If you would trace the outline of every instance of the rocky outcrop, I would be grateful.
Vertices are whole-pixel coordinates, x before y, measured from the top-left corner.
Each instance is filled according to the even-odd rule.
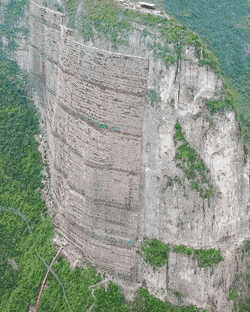
[[[144,149],[145,178],[146,182],[144,199],[149,203],[144,205],[148,217],[146,223],[150,224],[147,236],[154,235],[167,242],[172,242],[179,245],[185,241],[185,245],[190,245],[197,248],[212,247],[223,248],[223,240],[234,242],[236,237],[244,237],[249,228],[248,223],[249,216],[248,205],[249,198],[248,194],[249,182],[249,163],[244,161],[244,152],[243,143],[238,140],[239,126],[234,111],[230,110],[223,113],[211,114],[205,104],[208,100],[215,99],[222,86],[221,82],[212,71],[205,67],[199,67],[194,58],[193,65],[187,61],[181,62],[179,75],[176,78],[176,67],[170,67],[159,80],[159,85],[161,101],[156,108],[150,108],[145,119],[145,134]],[[213,185],[216,190],[216,195],[209,198],[202,198],[199,193],[191,188],[190,183],[181,169],[177,167],[175,157],[177,148],[174,143],[175,127],[177,120],[181,124],[186,141],[200,156],[211,173],[210,177]],[[164,188],[169,178],[178,176],[182,181],[181,186],[177,182],[170,186]],[[177,226],[178,218],[183,219],[183,229]],[[159,215],[159,217],[153,217],[153,211]],[[161,220],[161,225],[156,225],[157,220]],[[187,49],[186,54],[191,55],[191,51]]]
[[[146,91],[148,68],[148,59],[116,54],[81,45],[72,38],[72,32],[63,25],[63,15],[44,8],[35,3],[31,3],[32,49],[34,76],[38,86],[43,86],[40,90],[45,101],[46,127],[48,140],[50,169],[53,199],[57,208],[56,222],[58,231],[81,249],[88,261],[122,276],[137,279],[137,257],[135,243],[138,232],[138,213],[141,207],[139,198],[142,144],[142,123],[145,100],[143,96]]]
[[[51,180],[51,192],[55,213],[55,243],[64,247],[73,266],[82,259],[90,262],[103,272],[108,272],[123,288],[128,298],[132,298],[135,290],[145,280],[150,292],[163,300],[167,299],[176,304],[192,304],[214,311],[232,311],[232,301],[228,301],[229,290],[238,269],[246,267],[247,260],[241,261],[239,256],[243,242],[250,237],[249,222],[249,162],[246,158],[243,143],[238,139],[239,125],[233,108],[223,112],[211,113],[206,104],[210,100],[222,99],[223,82],[208,66],[201,66],[193,48],[189,46],[184,46],[182,58],[167,67],[162,59],[157,59],[149,44],[161,44],[161,39],[153,29],[152,36],[142,36],[143,26],[136,23],[134,31],[129,34],[128,46],[120,45],[115,53],[109,42],[100,36],[96,36],[92,41],[85,42],[77,31],[67,28],[65,14],[43,7],[41,1],[30,2],[30,61],[24,61],[32,77],[38,105],[44,120],[45,135]],[[156,238],[167,244],[180,245],[202,249],[214,248],[222,251],[224,261],[209,269],[200,268],[195,260],[185,255],[170,251],[168,264],[156,271],[136,253],[145,238]],[[210,182],[214,190],[214,195],[205,197],[193,186],[185,171],[179,166],[176,157],[180,143],[176,142],[176,127],[177,121],[181,126],[185,140],[197,154],[208,169]],[[176,299],[175,292],[183,295],[181,302]]]

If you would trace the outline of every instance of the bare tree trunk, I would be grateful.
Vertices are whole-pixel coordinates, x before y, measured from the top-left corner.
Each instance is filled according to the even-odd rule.
[[[38,298],[37,298],[35,311],[38,312],[39,305],[41,297],[44,287],[45,284],[49,273],[55,260],[56,260],[61,251],[62,251],[63,247],[62,246],[54,257],[48,269],[44,279],[41,286]]]

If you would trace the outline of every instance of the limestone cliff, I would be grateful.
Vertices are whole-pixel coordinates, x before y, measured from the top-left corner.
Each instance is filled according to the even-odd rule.
[[[48,157],[52,199],[55,215],[55,244],[63,244],[68,253],[77,253],[79,258],[88,261],[114,278],[124,289],[128,298],[133,298],[133,291],[145,280],[151,293],[162,299],[179,304],[173,293],[178,292],[184,296],[182,304],[191,304],[214,311],[231,311],[233,302],[228,300],[229,290],[238,267],[247,267],[248,259],[241,260],[239,256],[244,242],[250,237],[249,212],[249,162],[245,155],[244,144],[239,138],[240,127],[233,107],[227,106],[224,110],[216,111],[209,109],[209,103],[225,101],[225,89],[223,80],[208,66],[201,63],[195,47],[186,43],[181,46],[181,58],[172,42],[166,46],[157,29],[134,22],[132,31],[128,32],[127,45],[121,44],[114,49],[111,42],[97,31],[91,40],[85,40],[77,30],[69,28],[65,14],[43,6],[41,1],[30,1],[29,14],[30,32],[28,57],[20,52],[17,59],[30,73],[42,118],[44,130],[43,142]],[[168,264],[155,271],[137,252],[147,238],[155,238],[174,247],[182,245],[198,249],[212,249],[221,250],[224,260],[211,269],[199,268],[197,262],[186,255],[170,250]],[[191,151],[195,157],[194,163],[200,164],[200,171],[195,167],[195,176],[190,176],[184,152]],[[148,13],[137,4],[126,5],[132,9]],[[167,13],[156,12],[161,18],[172,19]],[[78,15],[85,7],[79,4]],[[171,62],[164,60],[167,53]],[[161,53],[159,58],[156,47]]]

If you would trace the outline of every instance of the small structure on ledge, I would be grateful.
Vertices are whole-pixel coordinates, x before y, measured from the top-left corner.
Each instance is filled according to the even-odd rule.
[[[153,9],[154,11],[155,7],[155,4],[144,2],[140,2],[137,4],[140,4],[142,8]]]

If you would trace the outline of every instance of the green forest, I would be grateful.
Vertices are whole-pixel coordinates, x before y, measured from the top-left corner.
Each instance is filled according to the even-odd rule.
[[[30,305],[35,305],[43,280],[56,251],[51,241],[54,235],[52,221],[48,214],[41,190],[45,187],[42,181],[47,178],[40,173],[47,165],[43,163],[35,136],[39,134],[39,115],[30,97],[29,88],[29,80],[15,62],[9,59],[2,49],[2,42],[0,42],[0,312],[28,312]],[[125,311],[129,312],[202,311],[194,306],[176,306],[160,300],[149,294],[145,286],[139,289],[134,302],[126,302],[123,293],[115,283],[110,282],[106,291],[103,284],[97,285],[93,293],[89,287],[97,284],[102,281],[102,276],[89,264],[87,269],[70,269],[69,263],[60,255],[54,263],[48,278],[48,285],[42,295],[39,307],[39,312],[93,311],[114,312]],[[250,12],[245,0],[240,0],[238,9],[230,8],[236,13],[234,23],[227,22],[229,12],[222,7],[221,14],[228,14],[217,19],[214,31],[210,30],[206,19],[212,18],[200,15],[207,1],[201,1],[202,6],[198,7],[193,0],[166,1],[167,9],[185,23],[206,38],[208,45],[220,60],[220,69],[229,83],[238,111],[238,116],[242,123],[242,132],[247,144],[250,136],[249,81],[249,54],[238,49],[250,41],[250,30],[246,12]],[[9,41],[8,47],[11,52],[17,48],[15,38],[19,32],[28,37],[29,30],[24,27],[16,27],[15,22],[24,15],[24,8],[28,1],[11,0],[3,14],[3,19],[0,25],[0,36],[5,35]],[[141,252],[147,262],[157,266],[166,264],[169,247],[156,241],[147,241]],[[200,265],[206,266],[215,264],[222,260],[221,255],[213,250],[204,252],[179,246],[175,251],[185,253],[199,260]],[[177,156],[185,161],[188,157],[194,157],[194,153],[184,141],[182,137],[181,128],[176,125],[176,139],[184,142]],[[96,25],[105,32],[110,28],[114,30],[111,34],[116,45],[117,38],[116,20],[109,19],[108,14],[105,21]],[[238,301],[238,291],[234,288],[231,297],[237,304],[237,311],[243,312],[250,311],[250,298],[243,301]],[[83,35],[91,37],[91,31],[87,25],[94,19],[92,10],[86,18],[86,26],[83,30]],[[66,1],[65,10],[74,15],[74,1]],[[211,6],[215,13],[217,5],[224,6],[223,1],[212,1]],[[146,17],[144,23],[158,24],[158,20]],[[14,259],[18,266],[14,270],[7,259]],[[206,170],[201,160],[196,167],[202,172]],[[205,62],[216,65],[215,58],[208,58]],[[130,25],[125,21],[117,26],[121,29]],[[173,62],[173,56],[169,53],[165,62]],[[176,25],[169,25],[168,33],[176,29]],[[242,277],[250,284],[250,276],[246,274]],[[187,40],[191,40],[191,32],[187,31]],[[244,253],[248,253],[250,249],[247,244]],[[216,28],[224,32],[220,37]],[[195,177],[189,177],[195,184]],[[227,39],[227,46],[222,42]],[[238,39],[239,44],[232,44]],[[177,299],[181,295],[176,293]],[[180,156],[185,153],[186,157]]]
[[[250,3],[248,0],[233,0],[227,1],[221,0],[211,1],[201,0],[198,5],[197,2],[192,0],[164,0],[165,5],[167,10],[174,14],[179,21],[184,25],[199,34],[206,43],[209,49],[211,49],[219,60],[219,65],[222,75],[226,78],[234,98],[236,111],[241,122],[243,136],[249,143],[250,135],[250,79]]]

